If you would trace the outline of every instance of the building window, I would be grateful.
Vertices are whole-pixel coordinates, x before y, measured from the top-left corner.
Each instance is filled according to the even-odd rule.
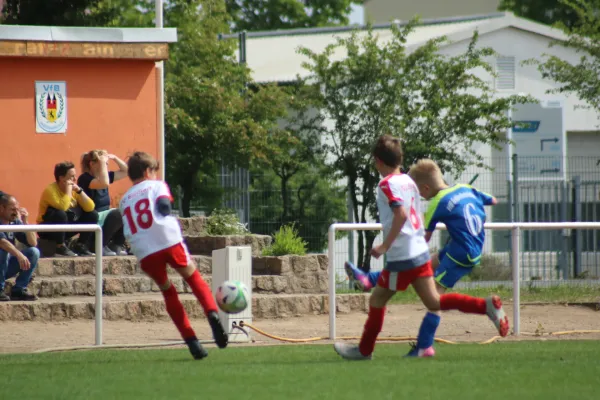
[[[496,69],[495,88],[498,90],[515,90],[515,83],[516,79],[515,68],[515,57],[511,56],[501,56],[496,59]]]

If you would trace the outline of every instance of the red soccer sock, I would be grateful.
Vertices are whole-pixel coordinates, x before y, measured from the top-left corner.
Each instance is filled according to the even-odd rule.
[[[172,285],[168,289],[162,292],[164,297],[167,311],[183,338],[184,339],[195,337],[195,333],[193,329],[183,306],[179,299],[176,288]]]
[[[370,307],[368,316],[360,342],[359,349],[362,355],[367,356],[373,353],[377,337],[381,331],[383,326],[385,312],[385,308],[378,308]]]
[[[486,300],[484,299],[456,293],[452,293],[448,294],[444,294],[440,296],[440,306],[441,310],[458,310],[465,313],[476,314],[486,314]]]
[[[198,270],[195,270],[190,277],[186,278],[186,281],[192,290],[193,293],[200,303],[206,315],[213,311],[217,312],[217,306],[212,294],[212,292],[206,282],[203,280],[201,275]]]

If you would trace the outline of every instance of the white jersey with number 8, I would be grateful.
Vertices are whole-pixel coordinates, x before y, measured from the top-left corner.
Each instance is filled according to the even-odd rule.
[[[386,254],[386,258],[387,262],[408,260],[413,259],[430,250],[424,237],[424,228],[422,220],[420,216],[422,212],[421,207],[420,195],[417,187],[413,180],[407,175],[403,174],[393,174],[387,176],[379,182],[377,193],[377,203],[380,220],[383,226],[384,237],[386,238],[391,228],[394,216],[393,208],[403,206],[407,215],[407,219],[403,227]]]
[[[146,180],[135,185],[126,192],[120,202],[119,208],[122,215],[125,236],[130,244],[133,254],[140,260],[144,257],[175,245],[183,241],[180,225],[175,217],[161,215],[156,208],[156,200],[163,197],[173,201],[171,193],[168,186],[165,182],[156,180]]]

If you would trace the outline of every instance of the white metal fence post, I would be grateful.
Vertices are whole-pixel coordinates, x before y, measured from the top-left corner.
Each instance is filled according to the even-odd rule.
[[[102,242],[102,230],[99,225],[95,231],[95,263],[96,261],[95,272],[96,293],[95,300],[95,345],[98,346],[102,345],[103,341],[102,335],[103,331],[102,325],[103,321],[103,283]]]
[[[40,224],[36,225],[1,225],[0,231],[5,232],[34,232],[38,233],[43,232],[95,232],[95,241],[96,281],[95,306],[96,307],[95,318],[95,345],[102,345],[102,292],[103,285],[102,264],[102,230],[100,226],[96,224],[67,224],[63,225],[57,224]]]
[[[600,222],[508,222],[504,223],[484,223],[484,229],[497,230],[511,230],[511,244],[512,248],[511,261],[513,284],[513,335],[520,335],[520,275],[521,271],[520,264],[521,259],[520,248],[520,236],[522,231],[531,230],[582,229],[580,230],[595,229],[600,229]],[[330,338],[335,340],[336,334],[336,324],[335,317],[336,313],[335,304],[336,283],[335,280],[336,275],[335,268],[335,254],[334,250],[335,242],[335,232],[340,231],[365,230],[381,230],[383,225],[376,223],[337,223],[331,225],[328,232],[329,283],[330,325]],[[439,223],[436,229],[445,230],[445,225]]]
[[[328,269],[329,276],[328,281],[329,279],[329,336],[330,340],[335,340],[336,336],[336,278],[334,258],[335,253],[334,252],[336,229],[336,224],[332,224],[328,231],[328,257],[329,271]]]
[[[516,226],[511,229],[511,243],[512,249],[511,258],[513,281],[513,334],[518,336],[520,333],[520,226]]]

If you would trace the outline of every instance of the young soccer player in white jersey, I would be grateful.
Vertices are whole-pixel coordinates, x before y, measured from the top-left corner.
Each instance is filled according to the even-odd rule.
[[[128,159],[128,175],[134,185],[124,195],[119,206],[123,220],[125,236],[130,244],[132,252],[140,260],[141,269],[155,281],[163,294],[167,311],[187,345],[194,359],[202,359],[208,355],[207,351],[202,347],[197,338],[175,288],[167,277],[167,264],[176,270],[185,280],[202,306],[212,330],[214,339],[218,347],[225,348],[228,343],[228,337],[221,324],[217,311],[217,306],[210,289],[199,273],[185,246],[178,221],[171,214],[172,196],[166,183],[155,178],[159,163],[150,155],[143,152],[136,152]]]
[[[377,190],[377,203],[379,215],[383,227],[384,243],[371,249],[371,255],[377,258],[386,253],[386,264],[372,293],[369,303],[369,313],[359,345],[342,342],[334,344],[335,351],[346,360],[362,360],[371,359],[377,337],[382,328],[386,305],[397,290],[404,291],[411,284],[428,310],[419,331],[416,344],[406,356],[415,357],[432,357],[435,353],[433,346],[435,334],[440,322],[440,310],[469,310],[471,304],[482,304],[493,309],[488,310],[488,315],[497,320],[505,318],[502,308],[495,308],[494,302],[488,302],[484,299],[463,295],[441,295],[437,292],[432,270],[429,250],[425,237],[419,191],[414,181],[408,176],[400,172],[403,156],[401,145],[398,139],[388,135],[384,135],[378,139],[373,151],[376,168],[382,177]]]

